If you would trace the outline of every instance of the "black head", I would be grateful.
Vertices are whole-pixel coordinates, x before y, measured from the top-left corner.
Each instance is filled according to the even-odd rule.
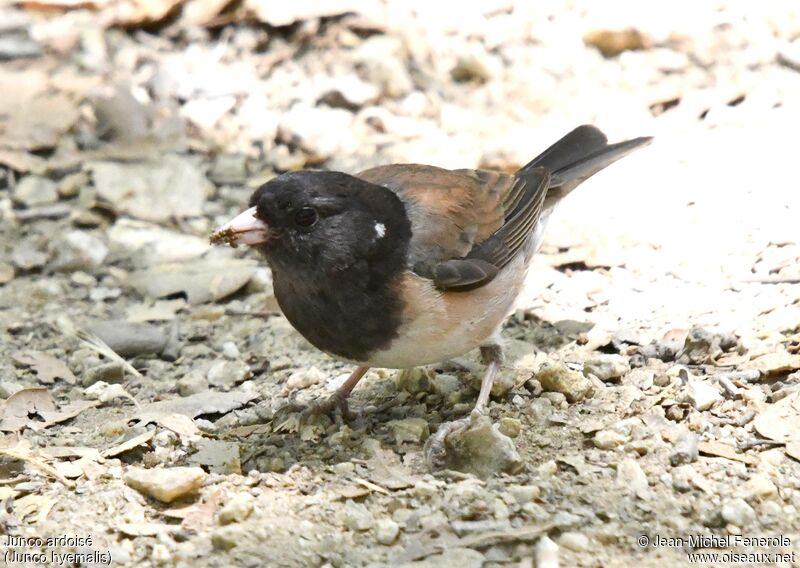
[[[344,173],[320,171],[302,171],[281,175],[262,185],[251,197],[250,206],[255,208],[254,216],[268,227],[266,240],[256,246],[266,257],[274,269],[313,269],[327,271],[342,271],[361,263],[371,264],[391,260],[397,263],[405,254],[410,235],[410,225],[403,204],[395,194],[386,188],[369,183]]]

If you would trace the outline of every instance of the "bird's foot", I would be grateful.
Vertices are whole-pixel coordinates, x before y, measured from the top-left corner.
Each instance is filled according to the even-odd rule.
[[[465,430],[484,414],[480,408],[475,408],[468,417],[442,423],[434,434],[430,438],[426,450],[426,460],[429,466],[433,470],[440,470],[445,468],[447,463],[447,451],[446,440],[448,436],[456,432]]]
[[[296,426],[316,422],[316,417],[327,416],[334,424],[341,425],[352,420],[354,416],[349,409],[348,398],[339,392],[335,392],[327,398],[306,403],[289,402],[276,411],[276,415],[289,416],[293,414],[299,414],[299,416],[288,418],[281,422],[281,426],[289,427],[293,422]]]
[[[307,420],[314,417],[322,415],[327,416],[337,425],[341,425],[354,419],[355,415],[349,410],[348,397],[343,395],[339,392],[335,392],[326,399],[315,401],[308,405],[305,410],[301,413],[301,420]]]

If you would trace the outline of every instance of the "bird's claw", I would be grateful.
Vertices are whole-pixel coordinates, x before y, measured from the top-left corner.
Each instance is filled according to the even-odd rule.
[[[355,416],[350,411],[347,397],[343,396],[338,393],[334,393],[326,399],[315,401],[307,406],[301,413],[301,421],[306,421],[316,416],[324,415],[329,417],[336,425],[341,425],[352,420]]]
[[[276,413],[283,415],[299,414],[299,417],[295,418],[297,425],[312,423],[317,416],[326,416],[330,418],[332,422],[341,425],[350,421],[354,418],[354,414],[350,412],[347,398],[338,393],[335,393],[325,399],[319,400],[304,404],[292,401],[282,406]]]
[[[470,416],[462,418],[458,420],[443,422],[434,434],[430,438],[426,450],[426,460],[429,466],[433,470],[440,470],[446,468],[447,456],[446,438],[453,433],[467,428],[473,424],[483,413],[481,410],[476,408],[471,412]]]

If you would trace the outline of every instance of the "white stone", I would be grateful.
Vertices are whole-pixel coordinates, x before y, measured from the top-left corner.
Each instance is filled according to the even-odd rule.
[[[770,499],[776,497],[778,494],[778,490],[775,484],[770,479],[763,475],[759,474],[754,474],[744,486],[743,497],[750,498]]]
[[[301,369],[292,373],[286,381],[284,390],[288,391],[302,389],[321,383],[325,378],[325,374],[314,366],[306,369]]]
[[[218,517],[218,521],[222,525],[244,521],[250,516],[253,510],[253,496],[248,493],[240,493],[233,496],[231,500],[220,509]]]
[[[367,509],[365,505],[356,503],[349,500],[345,506],[344,515],[344,520],[346,525],[350,530],[359,531],[365,531],[373,527],[374,521],[371,512]]]
[[[240,357],[240,353],[238,348],[234,342],[229,341],[222,344],[222,353],[225,358],[231,360],[235,360]]]
[[[561,534],[558,541],[561,546],[567,549],[579,552],[587,550],[589,547],[589,541],[588,537],[581,533],[575,532],[566,532]]]
[[[688,401],[697,409],[701,411],[708,410],[715,404],[722,399],[722,395],[712,384],[707,381],[702,380],[690,381],[684,392],[684,400]]]
[[[627,442],[628,438],[629,437],[617,431],[612,429],[607,429],[605,430],[601,430],[596,433],[593,440],[595,446],[601,449],[607,450],[615,448]]]
[[[391,519],[387,518],[385,519],[381,519],[376,522],[374,529],[375,538],[380,544],[387,545],[393,544],[399,533],[399,525]]]
[[[738,498],[728,500],[724,503],[721,509],[720,514],[723,520],[727,523],[740,528],[744,528],[754,522],[756,518],[755,510],[743,499]]]
[[[207,476],[201,467],[179,467],[159,469],[155,468],[151,469],[132,467],[124,474],[124,480],[126,484],[144,494],[163,502],[169,503],[181,497],[195,492],[201,487]]]
[[[535,565],[539,568],[559,568],[559,548],[557,544],[546,535],[544,535],[539,540],[535,549]]]

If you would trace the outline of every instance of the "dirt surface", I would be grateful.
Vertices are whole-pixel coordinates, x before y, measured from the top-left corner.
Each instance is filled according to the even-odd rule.
[[[431,2],[233,2],[197,0],[138,3],[43,1],[10,3],[0,10],[0,419],[0,545],[6,565],[219,566],[620,566],[745,565],[800,566],[800,244],[796,130],[800,107],[800,11],[795,2],[655,5],[642,2],[475,2],[457,8]],[[431,472],[424,460],[425,439],[441,422],[469,414],[482,372],[475,355],[414,371],[371,370],[352,396],[356,418],[345,426],[320,417],[306,421],[288,402],[308,403],[332,393],[352,368],[313,349],[278,313],[267,268],[251,252],[209,247],[210,230],[244,208],[253,189],[279,172],[310,167],[355,171],[395,161],[514,170],[581,122],[597,124],[614,140],[653,134],[656,142],[587,182],[552,217],[544,247],[531,266],[526,288],[504,330],[509,356],[489,407],[489,420],[454,438],[452,450],[473,446],[449,471]],[[694,551],[720,556],[692,559]]]

